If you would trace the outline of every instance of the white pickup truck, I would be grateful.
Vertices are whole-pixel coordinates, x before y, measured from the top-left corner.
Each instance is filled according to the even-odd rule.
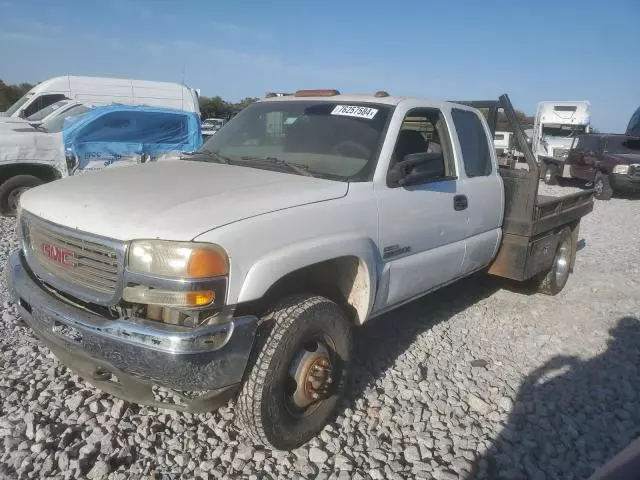
[[[6,271],[21,316],[61,360],[88,381],[110,393],[138,403],[192,411],[214,410],[239,392],[234,411],[252,440],[281,449],[295,448],[315,436],[334,415],[348,375],[352,352],[352,329],[389,310],[480,270],[531,284],[540,291],[554,295],[564,287],[575,258],[580,218],[594,208],[590,191],[559,198],[537,196],[539,171],[506,95],[493,102],[454,103],[390,96],[385,91],[370,95],[341,95],[336,91],[301,91],[294,95],[269,99],[248,106],[187,160],[104,170],[92,175],[66,178],[24,192],[18,221],[21,248],[12,255]],[[505,110],[526,155],[529,170],[499,168],[492,144],[498,107]],[[479,108],[489,109],[488,122]]]

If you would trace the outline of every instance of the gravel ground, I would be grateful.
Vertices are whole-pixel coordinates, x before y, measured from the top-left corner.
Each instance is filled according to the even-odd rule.
[[[357,333],[357,363],[339,418],[308,445],[291,453],[276,452],[252,446],[234,425],[233,405],[212,414],[192,415],[142,407],[117,400],[89,386],[62,366],[16,318],[16,308],[8,301],[4,279],[0,291],[0,477],[17,478],[223,478],[425,478],[448,479],[466,478],[553,479],[584,478],[640,434],[640,274],[640,201],[615,199],[596,203],[595,211],[583,220],[576,271],[558,297],[535,296],[503,282],[480,276],[468,279],[378,319]],[[14,244],[12,220],[0,219],[0,256],[3,262]],[[567,194],[571,189],[543,187],[546,193]]]

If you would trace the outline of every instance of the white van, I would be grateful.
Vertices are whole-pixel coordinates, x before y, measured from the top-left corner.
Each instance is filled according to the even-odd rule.
[[[12,105],[4,114],[5,116],[25,118],[46,107],[61,100],[70,99],[89,106],[107,105],[117,103],[129,105],[143,105],[172,108],[199,113],[198,91],[183,85],[175,83],[99,77],[73,76],[68,75],[49,79],[38,84]]]

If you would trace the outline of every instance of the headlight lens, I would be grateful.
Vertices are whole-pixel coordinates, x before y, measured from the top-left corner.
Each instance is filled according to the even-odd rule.
[[[613,173],[616,174],[628,174],[629,169],[629,165],[616,165],[613,170]]]
[[[226,252],[220,247],[216,245],[190,242],[175,242],[155,240],[138,240],[131,243],[128,258],[128,268],[134,272],[152,275],[190,279],[224,276],[229,273],[229,261]]]

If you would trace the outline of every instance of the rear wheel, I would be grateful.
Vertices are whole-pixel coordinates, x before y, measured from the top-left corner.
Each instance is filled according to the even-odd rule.
[[[593,183],[593,187],[596,191],[595,198],[601,200],[610,200],[614,193],[610,183],[609,176],[598,171],[595,178]]]
[[[547,185],[557,185],[558,183],[557,172],[558,174],[558,169],[556,165],[550,163],[546,164],[543,177],[544,181]]]
[[[20,197],[26,190],[44,183],[40,178],[30,175],[17,175],[6,180],[0,187],[0,211],[7,216],[16,216]]]
[[[557,248],[552,267],[546,272],[541,273],[534,281],[536,285],[538,292],[549,295],[555,295],[563,289],[567,282],[570,272],[573,255],[574,256],[571,232],[569,229],[564,229],[560,234]]]
[[[254,441],[283,450],[297,448],[318,434],[332,418],[341,398],[351,354],[351,328],[347,317],[338,305],[324,297],[308,295],[297,295],[282,299],[264,319],[258,334],[255,354],[236,404],[236,409],[239,422]]]

